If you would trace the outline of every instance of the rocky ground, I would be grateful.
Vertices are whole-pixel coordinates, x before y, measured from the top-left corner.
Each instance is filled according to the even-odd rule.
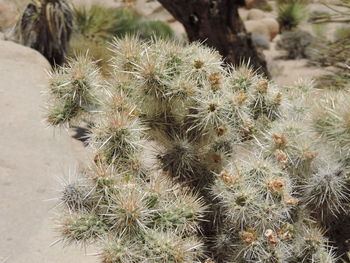
[[[49,64],[40,54],[35,51],[8,41],[0,41],[0,130],[0,219],[0,263],[34,263],[97,262],[96,257],[85,256],[92,253],[89,249],[77,248],[69,246],[64,248],[62,244],[50,245],[57,240],[53,220],[54,214],[52,210],[56,203],[55,198],[61,182],[65,175],[72,174],[80,162],[84,162],[86,158],[86,153],[82,144],[78,141],[74,140],[63,130],[48,128],[43,121],[44,115],[44,96],[40,93],[48,87],[48,78],[46,72],[49,68]],[[273,37],[263,29],[259,29],[271,40],[270,49],[263,51],[266,57],[275,82],[279,85],[290,85],[299,78],[311,79],[323,73],[320,69],[307,66],[306,60],[282,60],[277,58],[282,54],[274,48],[278,37]],[[147,2],[147,0],[139,0],[136,6],[138,12],[142,15],[169,22],[175,31],[180,35],[184,33],[182,25],[172,19],[171,15],[156,4]],[[21,10],[29,0],[0,0],[0,31],[14,23],[16,19],[17,10]],[[112,6],[118,5],[114,0],[71,0],[76,4],[88,5],[95,1]],[[248,19],[248,10],[241,10],[241,14],[245,21],[254,20],[251,14]],[[267,13],[257,19],[274,18],[274,13]],[[312,4],[309,8],[314,9],[322,7]]]

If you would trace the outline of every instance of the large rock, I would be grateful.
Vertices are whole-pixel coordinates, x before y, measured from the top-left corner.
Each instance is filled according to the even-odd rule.
[[[264,18],[259,21],[260,22],[265,25],[268,29],[270,37],[269,39],[272,40],[276,37],[277,34],[279,34],[280,28],[279,24],[276,19],[272,18]]]
[[[240,17],[243,21],[246,21],[247,19],[248,14],[249,10],[245,8],[238,8],[238,12]]]
[[[270,41],[274,39],[279,32],[279,25],[277,21],[275,19],[271,18],[263,18],[265,19],[255,20],[250,20],[244,21],[245,26],[248,32],[257,34],[265,36],[266,38],[270,40]]]
[[[59,179],[73,171],[77,166],[76,158],[72,148],[71,140],[65,131],[55,131],[43,123],[45,102],[41,92],[48,89],[49,82],[46,71],[50,69],[50,65],[42,55],[32,49],[7,41],[0,41],[0,125],[1,129],[0,146],[0,229],[1,236],[0,247],[0,262],[33,263],[98,262],[97,258],[85,256],[83,251],[73,247],[62,248],[61,244],[50,247],[50,244],[58,239],[54,229],[51,210],[55,205],[57,201],[47,201],[56,197],[60,188]]]
[[[269,29],[266,24],[260,22],[262,21],[259,20],[249,20],[244,22],[247,31],[253,34],[264,36],[268,39],[270,39],[270,34]]]
[[[256,9],[251,9],[250,11],[249,9],[247,16],[247,20],[258,20],[262,19],[266,17],[266,15],[262,10]]]
[[[146,17],[158,12],[160,12],[164,10],[164,7],[157,1],[139,0],[135,2],[135,11],[142,16]]]

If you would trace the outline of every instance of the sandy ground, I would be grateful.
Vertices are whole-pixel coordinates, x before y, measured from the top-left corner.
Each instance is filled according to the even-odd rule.
[[[281,52],[275,49],[276,40],[271,45],[270,50],[263,51],[267,61],[271,75],[272,75],[272,81],[281,87],[293,85],[298,79],[310,80],[322,75],[327,72],[317,67],[310,66],[307,59],[289,60],[281,59]]]
[[[64,177],[78,165],[78,160],[84,160],[84,153],[79,151],[80,144],[72,141],[66,132],[47,128],[43,121],[44,111],[44,99],[40,92],[46,89],[48,84],[47,75],[45,71],[49,66],[45,59],[36,51],[8,42],[0,41],[0,135],[0,258],[0,263],[46,263],[97,262],[95,257],[84,256],[84,251],[73,247],[63,248],[61,243],[51,247],[51,243],[58,239],[54,230],[52,209],[55,205],[56,201],[47,201],[57,196],[60,188],[60,178]]]

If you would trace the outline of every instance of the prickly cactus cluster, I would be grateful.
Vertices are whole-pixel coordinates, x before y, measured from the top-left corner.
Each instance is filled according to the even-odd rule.
[[[67,65],[52,71],[47,120],[50,124],[61,126],[83,121],[90,123],[89,143],[94,157],[89,168],[81,169],[76,180],[65,185],[60,198],[62,211],[59,229],[64,242],[93,243],[99,246],[101,261],[105,263],[156,262],[201,262],[332,263],[346,257],[349,234],[349,180],[347,168],[350,151],[350,122],[349,93],[338,94],[314,89],[311,83],[299,82],[292,87],[280,90],[263,77],[256,74],[249,67],[229,68],[216,51],[195,43],[186,45],[160,40],[144,42],[132,37],[115,40],[112,47],[114,54],[111,63],[114,69],[107,80],[103,80],[96,65],[85,56],[70,61]]]

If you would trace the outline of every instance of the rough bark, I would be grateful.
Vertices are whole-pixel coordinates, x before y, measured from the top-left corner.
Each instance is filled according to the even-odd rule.
[[[263,55],[256,48],[251,38],[251,34],[246,31],[243,23],[238,14],[238,7],[244,4],[244,0],[158,0],[178,21],[184,25],[190,41],[199,41],[204,42],[209,46],[217,49],[224,58],[226,62],[234,65],[238,65],[249,61],[253,68],[266,75],[269,76],[265,59]]]

